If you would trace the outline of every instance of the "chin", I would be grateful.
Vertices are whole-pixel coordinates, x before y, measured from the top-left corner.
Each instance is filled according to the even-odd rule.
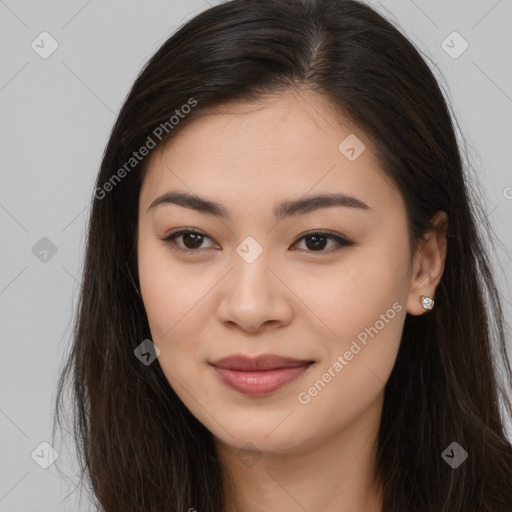
[[[297,424],[297,429],[292,425],[285,426],[281,425],[276,428],[279,423],[273,423],[263,424],[258,427],[251,426],[246,423],[231,423],[227,430],[233,434],[233,438],[226,431],[217,428],[212,433],[215,439],[222,444],[237,450],[259,451],[263,453],[286,454],[300,451],[312,443],[312,440],[299,436],[302,430]]]

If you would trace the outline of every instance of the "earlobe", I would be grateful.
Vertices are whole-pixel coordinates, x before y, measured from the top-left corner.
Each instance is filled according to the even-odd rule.
[[[410,281],[410,289],[407,301],[407,312],[412,315],[420,315],[433,308],[434,302],[435,291],[442,277],[445,265],[447,250],[447,241],[448,219],[446,212],[442,211],[438,211],[432,219],[432,229],[427,232],[424,238],[419,244],[415,254]]]

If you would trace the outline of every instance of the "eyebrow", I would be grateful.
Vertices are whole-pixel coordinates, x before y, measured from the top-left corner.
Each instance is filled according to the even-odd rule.
[[[345,207],[366,210],[371,210],[371,208],[358,198],[342,193],[332,193],[330,194],[322,194],[305,198],[290,200],[285,200],[274,208],[274,214],[277,219],[282,219],[290,216],[306,214],[321,209],[332,207]],[[231,216],[228,210],[222,204],[188,193],[175,191],[171,191],[160,196],[155,199],[148,208],[147,212],[161,205],[168,204],[174,204],[218,217],[222,219],[229,220]]]

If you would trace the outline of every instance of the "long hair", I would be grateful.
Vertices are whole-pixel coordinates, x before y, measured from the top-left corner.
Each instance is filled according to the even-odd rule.
[[[198,511],[221,512],[226,503],[222,488],[223,471],[210,433],[186,408],[167,381],[157,360],[146,367],[134,355],[134,350],[151,335],[139,288],[136,244],[139,194],[149,158],[140,158],[139,148],[163,145],[207,109],[230,102],[256,99],[289,89],[314,91],[328,99],[333,110],[353,122],[373,142],[381,167],[402,193],[406,208],[410,240],[417,244],[431,226],[430,219],[440,209],[449,215],[445,271],[436,290],[436,306],[428,315],[406,316],[399,353],[385,389],[382,420],[378,436],[377,469],[383,483],[385,512],[494,512],[511,509],[512,449],[505,430],[505,414],[512,417],[512,408],[507,393],[512,381],[501,302],[483,236],[492,231],[478,204],[477,194],[470,186],[451,110],[433,73],[413,44],[389,21],[368,6],[355,0],[233,0],[207,9],[180,27],[156,52],[141,71],[121,108],[102,159],[92,202],[81,287],[73,333],[73,341],[59,379],[54,426],[61,423],[64,385],[71,382],[73,431],[82,477],[88,480],[98,510],[126,512]],[[468,459],[455,470],[440,455],[454,441],[467,451]],[[499,359],[503,371],[500,375],[495,357]]]

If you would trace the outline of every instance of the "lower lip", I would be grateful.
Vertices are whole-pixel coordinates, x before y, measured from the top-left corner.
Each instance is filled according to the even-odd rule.
[[[273,392],[282,387],[302,373],[310,367],[312,363],[307,363],[301,366],[261,371],[243,371],[214,367],[221,380],[227,385],[238,392],[249,395],[261,395]]]

